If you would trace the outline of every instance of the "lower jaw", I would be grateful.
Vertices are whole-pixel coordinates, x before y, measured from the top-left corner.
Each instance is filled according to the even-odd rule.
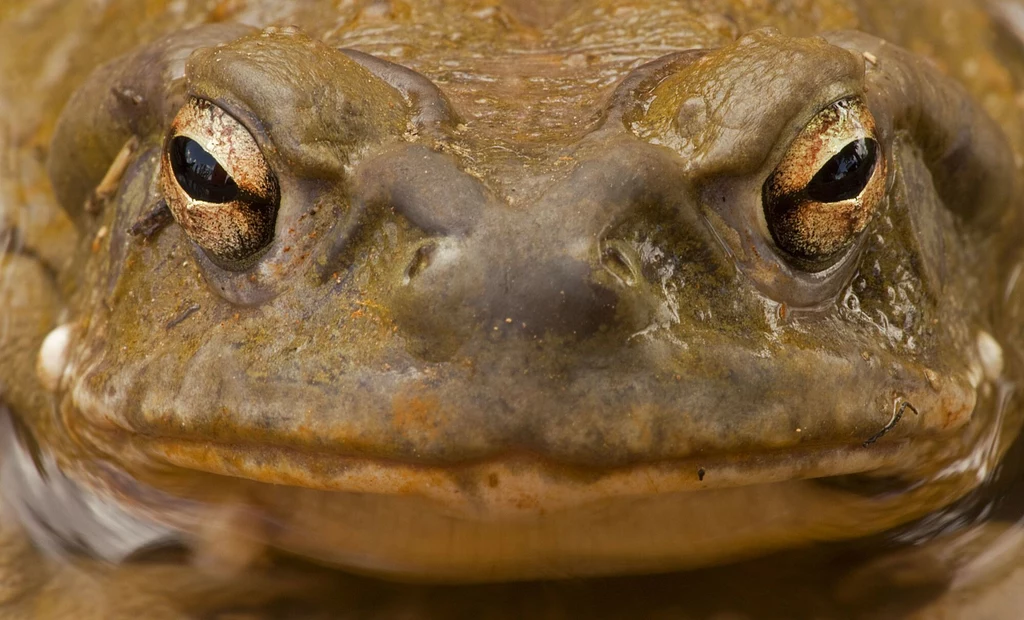
[[[342,494],[330,497],[294,493],[286,500],[290,514],[272,508],[275,523],[284,524],[269,540],[272,545],[326,563],[393,579],[439,582],[479,582],[663,572],[725,563],[816,542],[857,538],[887,530],[936,509],[936,503],[911,501],[909,510],[900,500],[876,501],[831,490],[806,480],[701,491],[609,498],[526,518],[485,521],[461,518],[427,499],[363,494]]]

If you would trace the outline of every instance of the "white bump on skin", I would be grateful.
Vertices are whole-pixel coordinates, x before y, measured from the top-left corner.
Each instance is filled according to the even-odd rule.
[[[70,324],[64,324],[52,330],[45,338],[40,348],[36,369],[39,380],[46,389],[52,392],[57,390],[68,360],[71,326]]]
[[[984,331],[979,331],[977,337],[977,346],[980,359],[983,369],[986,378],[991,381],[997,380],[1002,374],[1004,365],[1003,352],[1001,345],[988,333]]]
[[[982,382],[984,375],[983,370],[978,362],[975,360],[969,363],[966,378],[970,386],[974,389],[978,389]]]

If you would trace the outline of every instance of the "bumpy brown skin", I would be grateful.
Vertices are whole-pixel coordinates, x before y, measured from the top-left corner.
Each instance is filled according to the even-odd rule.
[[[254,3],[224,3],[209,16],[192,9],[93,21],[40,71],[21,54],[0,53],[8,165],[1,180],[6,248],[0,310],[11,322],[0,365],[3,404],[74,489],[169,531],[202,538],[210,515],[227,516],[244,538],[346,568],[417,579],[472,581],[656,571],[716,563],[816,541],[871,535],[938,509],[972,489],[1020,427],[1019,410],[995,403],[997,390],[1021,379],[1020,205],[1017,201],[1020,122],[1011,98],[1021,64],[1001,66],[992,43],[975,38],[955,45],[916,10],[865,2],[778,3],[751,14],[724,0],[718,8],[591,2],[542,9],[489,3],[302,4],[290,14]],[[275,239],[254,263],[234,272],[211,260],[173,223],[147,237],[127,231],[159,204],[159,157],[172,118],[189,95],[223,106],[253,134],[281,187]],[[875,119],[889,177],[887,197],[865,231],[826,269],[813,273],[775,248],[764,221],[760,190],[793,139],[820,109],[845,96],[863,96]],[[24,47],[32,19],[44,23],[32,37],[65,41],[77,6],[42,15],[13,5],[0,39]],[[66,367],[49,390],[32,373],[42,340],[57,325],[70,326]],[[814,479],[852,475],[896,481],[905,493],[867,497]],[[129,140],[135,150],[111,197],[93,192]],[[985,12],[957,3],[961,30],[988,33]],[[903,403],[914,406],[884,438],[866,446]],[[938,59],[937,65],[853,28],[873,31]],[[994,339],[1004,352],[998,365],[984,347]],[[75,63],[108,61],[89,75]],[[54,200],[40,177],[45,156]]]

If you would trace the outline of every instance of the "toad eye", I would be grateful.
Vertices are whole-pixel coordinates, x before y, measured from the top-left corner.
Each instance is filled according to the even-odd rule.
[[[813,271],[823,268],[849,246],[865,228],[884,198],[885,162],[874,134],[874,119],[861,98],[854,97],[837,101],[817,114],[791,144],[778,165],[765,182],[762,189],[762,200],[766,224],[775,244],[801,267]]]
[[[169,151],[171,167],[180,186],[189,196],[196,200],[217,203],[228,203],[238,196],[238,187],[234,180],[217,160],[196,141],[185,136],[177,136],[172,139]]]
[[[166,201],[176,221],[213,262],[225,269],[239,270],[248,267],[272,241],[280,197],[277,180],[253,137],[239,122],[218,106],[202,99],[192,98],[179,112],[173,123],[163,153],[160,184]]]

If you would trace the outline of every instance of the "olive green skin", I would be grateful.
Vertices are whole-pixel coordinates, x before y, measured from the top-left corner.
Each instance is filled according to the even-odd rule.
[[[780,3],[753,15],[721,1],[721,14],[602,2],[545,9],[422,3],[342,9],[310,3],[290,16],[253,4],[234,17],[248,24],[203,24],[201,12],[138,15],[139,27],[95,23],[58,84],[35,100],[24,62],[5,53],[3,96],[24,196],[3,206],[9,238],[0,308],[12,323],[0,365],[3,402],[35,445],[84,493],[96,493],[126,512],[201,539],[203,519],[227,513],[246,539],[345,568],[402,578],[472,581],[656,571],[724,562],[806,543],[874,534],[941,508],[974,488],[1018,432],[1020,407],[998,400],[999,391],[1021,379],[1021,207],[1018,201],[1020,124],[1012,97],[1021,65],[984,37],[991,18],[978,7],[956,4],[960,28],[977,36],[952,50],[946,32],[915,14],[869,1],[817,3],[813,12]],[[127,232],[160,203],[159,160],[172,118],[190,95],[220,105],[252,132],[282,191],[274,241],[261,255],[232,271],[213,261],[173,223],[147,236]],[[887,198],[864,232],[827,268],[812,274],[775,247],[765,225],[760,190],[798,132],[828,103],[852,94],[864,97],[875,118],[889,177]],[[44,389],[33,370],[43,338],[58,324],[71,326],[67,365],[55,390]],[[112,197],[86,207],[113,159],[131,139],[136,147]],[[1004,352],[998,369],[979,352],[979,333],[991,336]],[[935,54],[936,65],[859,29]],[[904,402],[917,410],[871,444]],[[74,16],[74,5],[52,14],[51,38]],[[13,20],[1,39],[17,46],[26,38]],[[874,479],[903,493],[866,493]],[[80,60],[107,61],[87,77]],[[53,198],[39,178],[45,160]]]

